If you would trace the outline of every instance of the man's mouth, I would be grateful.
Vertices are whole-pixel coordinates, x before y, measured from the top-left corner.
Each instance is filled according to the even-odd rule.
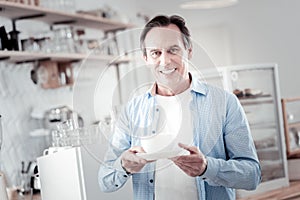
[[[160,72],[167,75],[172,73],[177,69],[175,68],[171,69],[160,70]]]

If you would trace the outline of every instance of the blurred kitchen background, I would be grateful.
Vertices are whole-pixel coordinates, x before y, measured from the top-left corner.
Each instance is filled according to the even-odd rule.
[[[201,9],[184,9],[179,6],[187,0],[166,0],[162,1],[154,0],[150,1],[142,0],[94,0],[76,1],[68,0],[64,7],[55,3],[60,1],[40,0],[37,6],[72,13],[76,11],[87,12],[128,25],[125,29],[142,27],[146,21],[157,14],[178,14],[184,17],[191,32],[193,40],[204,48],[216,66],[222,66],[264,63],[278,63],[280,99],[300,96],[300,67],[299,51],[300,43],[299,9],[300,7],[300,0],[239,0],[237,4],[223,8]],[[138,63],[128,61],[112,64],[110,68],[107,61],[77,59],[67,62],[67,67],[59,67],[64,76],[51,83],[39,80],[43,75],[41,65],[59,65],[46,60],[23,62],[13,62],[8,58],[2,55],[0,62],[0,113],[2,117],[3,135],[0,168],[6,175],[8,186],[18,185],[23,161],[27,167],[30,162],[35,162],[36,158],[42,155],[44,149],[51,145],[51,137],[47,130],[53,128],[57,122],[67,118],[74,113],[82,122],[86,126],[98,123],[100,121],[110,121],[111,113],[109,106],[111,99],[104,96],[94,97],[94,91],[97,87],[98,78],[106,68],[106,77],[102,77],[106,85],[102,89],[101,94],[105,94],[109,97],[114,96],[116,100],[115,105],[122,104],[126,95],[121,93],[141,80],[150,79],[146,72],[144,77],[135,77],[122,86],[117,85],[120,74],[124,74],[133,69]],[[32,19],[16,20],[16,28],[18,32],[19,51],[22,47],[27,52],[86,53],[94,48],[93,44],[98,42],[105,41],[105,36],[109,38],[109,33],[105,34],[103,31],[83,26],[53,25],[50,29],[48,24]],[[117,55],[119,50],[125,52],[138,47],[138,34],[134,33],[122,35],[114,41],[117,46],[104,49],[98,49],[101,54],[109,48],[108,55]],[[65,34],[66,40],[70,37],[82,42],[72,44],[71,49],[67,44],[51,41],[55,45],[48,49],[41,49],[35,46],[40,41],[47,42],[47,38],[58,32]],[[5,27],[6,32],[13,30],[12,21],[5,17],[1,16],[2,9],[0,9],[0,27]],[[99,104],[94,105],[94,98],[99,99]],[[37,1],[23,1],[32,4]],[[116,35],[123,30],[115,31]],[[94,114],[94,109],[99,112]],[[61,45],[61,49],[55,48]]]

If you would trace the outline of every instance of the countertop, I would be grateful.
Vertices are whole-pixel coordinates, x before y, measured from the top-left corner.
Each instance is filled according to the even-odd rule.
[[[238,200],[300,200],[300,180],[298,181],[291,181],[289,187],[285,187],[270,191],[260,194],[251,196],[246,198],[242,198]]]
[[[253,195],[248,197],[242,198],[237,199],[240,200],[300,200],[300,180],[298,181],[291,181],[289,187],[285,187],[270,191],[261,194]],[[11,198],[9,200],[41,200],[41,198],[40,194],[36,194],[32,196],[34,197],[31,199],[31,196],[28,194],[22,197],[19,197],[15,195]]]

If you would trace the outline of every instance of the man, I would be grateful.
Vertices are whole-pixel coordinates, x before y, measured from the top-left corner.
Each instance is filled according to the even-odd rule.
[[[144,59],[151,69],[156,81],[150,91],[131,100],[126,107],[116,124],[114,133],[111,140],[111,146],[105,158],[105,165],[101,166],[99,172],[99,183],[102,190],[108,192],[118,190],[132,175],[134,195],[134,199],[138,200],[177,199],[186,199],[190,200],[197,199],[235,199],[235,189],[254,190],[260,182],[261,173],[258,159],[247,121],[243,109],[235,96],[219,88],[200,82],[188,72],[188,61],[192,55],[192,46],[189,32],[182,17],[175,16],[159,16],[155,17],[147,23],[141,35],[140,40]],[[169,159],[147,160],[141,156],[145,151],[142,145],[142,136],[148,136],[166,133],[175,135],[180,147],[189,153],[181,155],[175,155]]]

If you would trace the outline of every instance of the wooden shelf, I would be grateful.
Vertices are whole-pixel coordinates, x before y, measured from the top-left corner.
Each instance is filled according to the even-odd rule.
[[[240,97],[239,99],[242,105],[250,105],[263,104],[274,103],[274,101],[271,95],[267,94],[263,95],[255,96],[244,97]]]
[[[285,98],[281,100],[285,102],[288,103],[286,102],[291,102],[300,101],[300,97],[296,97],[292,98]]]
[[[250,128],[257,129],[274,129],[275,132],[277,129],[275,122],[257,122],[255,123],[250,123],[249,122]]]
[[[291,150],[288,155],[289,157],[290,158],[299,157],[300,153],[300,149],[295,149],[297,150]]]
[[[300,128],[300,122],[290,122],[289,124],[289,128]]]
[[[99,17],[89,15],[85,14],[78,14],[68,13],[61,11],[53,10],[37,6],[34,6],[17,3],[4,1],[0,1],[0,16],[3,16],[13,20],[28,19],[32,19],[40,21],[47,23],[51,25],[58,24],[69,24],[87,27],[90,28],[99,29],[105,31],[113,31],[125,29],[134,27],[133,25],[127,24]]]
[[[74,53],[45,53],[35,52],[13,51],[0,51],[0,60],[9,60],[9,61],[18,63],[31,62],[38,60],[50,60],[62,62],[75,61],[83,60],[102,61],[109,63],[109,65],[125,63],[127,63],[131,60],[127,57],[119,58],[115,56],[107,55],[93,55]]]

